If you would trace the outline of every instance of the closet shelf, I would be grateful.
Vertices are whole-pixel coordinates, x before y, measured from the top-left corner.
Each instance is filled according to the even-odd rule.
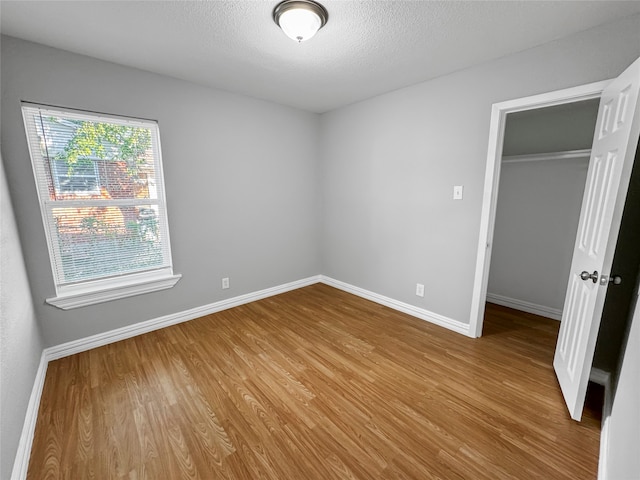
[[[502,156],[502,163],[516,163],[525,162],[544,161],[561,160],[581,158],[589,159],[591,153],[591,149],[583,149],[579,150],[574,150],[544,153],[532,154],[516,155]]]

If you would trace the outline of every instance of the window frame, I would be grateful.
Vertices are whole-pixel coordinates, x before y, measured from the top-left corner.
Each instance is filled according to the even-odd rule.
[[[46,299],[46,302],[64,310],[86,306],[165,289],[172,288],[181,278],[181,274],[174,274],[170,240],[159,127],[157,121],[28,102],[21,102],[21,110],[23,117],[25,132],[49,254],[50,265],[56,296]],[[45,167],[45,157],[36,145],[33,149],[29,123],[30,117],[29,109],[38,109],[63,116],[67,115],[79,119],[94,122],[105,122],[150,129],[154,159],[156,199],[140,199],[144,203],[157,206],[157,212],[165,218],[160,222],[162,230],[164,263],[161,267],[106,277],[85,279],[74,282],[59,282],[56,265],[62,265],[60,246],[57,236],[53,233],[56,228],[52,210],[56,208],[65,208],[82,205],[89,206],[97,202],[93,199],[82,199],[83,195],[91,196],[89,192],[79,194],[79,199],[51,201],[48,186],[42,185],[37,173],[39,168]],[[58,179],[53,177],[57,167],[50,166],[49,174],[56,190]],[[110,204],[116,205],[121,202],[131,203],[130,200],[111,199]],[[99,180],[97,166],[94,160],[94,166]],[[49,157],[49,161],[56,161]]]

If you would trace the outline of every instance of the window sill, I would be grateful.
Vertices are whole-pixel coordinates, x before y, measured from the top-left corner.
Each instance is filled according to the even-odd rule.
[[[58,296],[46,299],[47,303],[61,309],[67,310],[92,305],[109,301],[171,288],[180,280],[181,275],[175,275],[171,272],[164,271],[160,273],[156,272],[131,275],[121,278],[92,282],[87,282],[77,285],[58,288]]]

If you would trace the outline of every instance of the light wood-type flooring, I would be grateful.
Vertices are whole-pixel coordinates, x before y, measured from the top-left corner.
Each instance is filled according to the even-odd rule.
[[[318,284],[51,362],[46,376],[28,474],[29,479],[280,479],[470,479],[596,479],[600,431],[599,416],[588,409],[582,424],[570,420],[551,366],[559,322],[489,305],[483,338],[471,339],[322,284]]]

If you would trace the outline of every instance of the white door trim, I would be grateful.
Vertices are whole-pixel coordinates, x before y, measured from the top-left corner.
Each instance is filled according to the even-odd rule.
[[[486,300],[488,279],[497,202],[506,115],[513,112],[529,110],[592,99],[600,97],[603,90],[612,80],[606,80],[589,84],[493,104],[492,108],[489,137],[479,237],[469,325],[469,335],[473,337],[481,337],[484,318],[484,305]]]

